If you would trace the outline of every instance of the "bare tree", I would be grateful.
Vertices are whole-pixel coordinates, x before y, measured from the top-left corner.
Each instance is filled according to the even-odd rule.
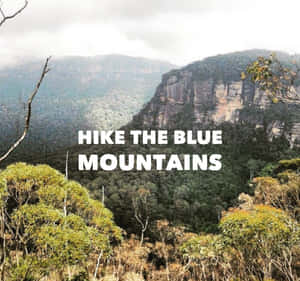
[[[6,159],[21,143],[25,138],[29,130],[30,126],[31,117],[32,111],[32,103],[37,94],[46,74],[51,70],[48,68],[49,62],[51,57],[48,57],[44,65],[40,78],[33,91],[28,100],[27,105],[27,112],[25,120],[25,125],[24,130],[22,134],[8,150],[5,154],[0,157],[0,163]]]
[[[50,61],[51,57],[48,57],[44,65],[40,78],[35,87],[27,102],[27,113],[25,119],[25,123],[24,130],[20,137],[13,143],[6,153],[5,153],[1,156],[0,157],[0,163],[6,159],[7,159],[10,154],[20,145],[25,138],[29,130],[30,126],[31,117],[32,111],[32,104],[34,100],[46,75],[50,70],[48,66]],[[2,17],[1,21],[0,22],[0,27],[8,20],[15,18],[18,15],[26,8],[28,4],[28,0],[25,0],[24,5],[18,10],[14,13],[10,15],[6,15],[4,11],[0,5],[0,13]]]
[[[140,188],[137,192],[137,193],[132,199],[132,205],[134,210],[134,214],[135,218],[140,225],[141,227],[141,231],[140,244],[142,247],[142,245],[144,241],[144,235],[148,227],[150,218],[148,213],[148,198],[150,195],[150,191],[143,188]]]
[[[18,15],[27,7],[28,3],[28,2],[29,1],[25,0],[24,5],[14,13],[10,15],[6,15],[6,13],[4,11],[1,6],[1,1],[0,4],[0,13],[2,17],[1,21],[0,22],[0,27],[8,20],[12,19],[16,17]]]

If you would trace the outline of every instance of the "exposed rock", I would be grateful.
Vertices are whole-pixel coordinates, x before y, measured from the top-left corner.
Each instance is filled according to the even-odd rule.
[[[264,92],[260,91],[254,84],[247,80],[240,80],[240,73],[245,70],[248,64],[254,60],[260,55],[268,56],[271,53],[267,51],[249,51],[243,52],[209,58],[202,61],[196,62],[181,69],[172,71],[164,75],[161,83],[158,87],[155,95],[152,99],[140,113],[135,116],[131,125],[135,127],[154,128],[163,128],[170,129],[187,124],[193,128],[204,127],[210,124],[220,124],[224,122],[229,122],[233,123],[242,122],[248,122],[265,129],[268,133],[270,138],[284,134],[294,143],[300,136],[300,87],[293,89],[293,94],[284,100],[284,104],[273,104]],[[280,53],[278,57],[287,63],[289,56]]]

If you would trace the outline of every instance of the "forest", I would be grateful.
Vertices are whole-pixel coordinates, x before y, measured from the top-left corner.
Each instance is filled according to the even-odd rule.
[[[287,102],[299,82],[300,69],[295,62],[289,65],[282,64],[273,53],[267,57],[260,56],[244,68],[239,66],[236,78],[251,84],[268,97],[270,104],[265,111],[255,104],[240,110],[240,116],[251,116],[264,121],[262,126],[244,117],[237,122],[208,123],[200,129],[222,131],[222,145],[182,144],[171,143],[164,145],[155,144],[97,145],[77,145],[44,155],[38,151],[25,160],[14,155],[27,138],[31,123],[33,102],[50,70],[49,66],[50,56],[46,61],[32,93],[25,105],[26,111],[24,128],[0,157],[0,281],[194,281],[300,281],[300,145],[286,134],[297,113],[297,106],[289,108]],[[78,171],[78,157],[79,153],[88,154],[163,154],[167,155],[222,154],[222,169],[215,171],[180,171],[176,170],[128,171]],[[190,65],[202,79],[210,78],[211,73],[228,80],[234,66],[224,63],[222,58],[209,58],[198,68],[197,64]],[[189,128],[192,123],[192,104],[187,103],[186,110],[175,116],[177,126],[181,129]],[[270,136],[270,127],[283,107],[284,126],[282,134]],[[0,5],[0,27],[9,20],[19,15],[28,6],[26,0],[24,6],[14,14],[6,16]],[[138,114],[135,119],[125,126],[123,130],[140,129],[142,116]],[[232,65],[241,62],[239,55],[233,55]],[[141,112],[150,108],[149,103]],[[174,133],[174,126],[169,132]],[[214,61],[207,65],[207,61]]]
[[[238,196],[239,204],[221,213],[215,232],[206,232],[194,233],[184,227],[164,219],[158,219],[149,225],[153,237],[143,235],[149,224],[149,216],[143,216],[151,199],[150,191],[141,187],[132,201],[135,211],[132,216],[140,223],[140,234],[128,234],[114,223],[112,214],[105,206],[105,202],[92,199],[87,189],[76,182],[67,180],[64,175],[46,165],[29,165],[22,163],[10,165],[0,173],[1,195],[1,280],[129,280],[266,280],[298,280],[300,266],[299,261],[300,231],[299,222],[300,190],[300,159],[281,160],[273,169],[267,169],[270,174],[252,179],[254,191],[252,196],[242,193]]]

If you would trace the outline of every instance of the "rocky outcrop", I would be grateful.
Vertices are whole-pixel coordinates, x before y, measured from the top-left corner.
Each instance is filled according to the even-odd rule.
[[[192,126],[192,128],[204,127],[213,124],[218,125],[224,122],[236,123],[241,122],[254,124],[258,127],[264,127],[271,137],[284,134],[293,142],[300,137],[300,87],[294,89],[293,99],[286,99],[284,103],[276,104],[272,104],[267,95],[258,89],[254,84],[249,81],[240,79],[240,73],[245,70],[248,64],[260,55],[269,55],[271,52],[263,51],[250,51],[209,58],[192,64],[178,70],[174,70],[164,75],[161,84],[159,85],[153,98],[138,115],[135,116],[131,125],[135,127],[154,128],[163,128],[170,129],[182,126]],[[286,60],[290,57],[284,54],[279,54],[280,58]]]

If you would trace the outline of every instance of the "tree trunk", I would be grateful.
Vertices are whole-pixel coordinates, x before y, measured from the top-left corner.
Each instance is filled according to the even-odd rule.
[[[103,254],[103,251],[101,251],[98,257],[96,267],[94,273],[94,280],[96,280],[97,275],[100,264],[100,261]]]
[[[2,258],[1,273],[1,281],[5,281],[5,267],[6,251],[6,247],[5,230],[5,220],[4,209],[2,206],[1,213],[1,236],[3,240],[2,249],[2,255],[1,260]]]

